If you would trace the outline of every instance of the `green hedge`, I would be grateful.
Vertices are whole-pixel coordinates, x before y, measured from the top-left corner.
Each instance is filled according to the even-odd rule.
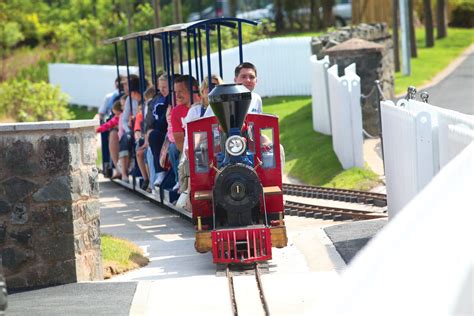
[[[471,28],[474,27],[474,2],[465,2],[460,4],[453,10],[452,15],[452,21],[450,22],[450,26],[455,27]]]
[[[39,82],[33,82],[25,80],[11,80],[0,83],[0,117],[7,120],[11,120],[19,122],[27,122],[74,119],[74,114],[68,109],[68,96],[61,92],[59,88],[43,81]]]

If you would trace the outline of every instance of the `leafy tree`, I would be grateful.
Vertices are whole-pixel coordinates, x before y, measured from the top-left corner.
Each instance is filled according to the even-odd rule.
[[[0,54],[2,66],[1,68],[0,81],[3,80],[4,74],[5,74],[6,60],[8,56],[11,49],[20,41],[25,37],[20,30],[20,26],[17,22],[9,21],[8,22],[0,24]]]

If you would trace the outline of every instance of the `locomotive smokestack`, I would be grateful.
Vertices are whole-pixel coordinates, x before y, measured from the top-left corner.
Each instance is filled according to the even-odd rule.
[[[223,130],[228,136],[230,129],[234,128],[240,131],[241,129],[251,101],[251,92],[241,84],[221,84],[214,88],[209,95],[209,103]]]

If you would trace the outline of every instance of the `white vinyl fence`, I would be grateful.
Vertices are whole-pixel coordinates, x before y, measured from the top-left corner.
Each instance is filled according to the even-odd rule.
[[[116,66],[106,65],[93,65],[71,64],[48,64],[49,82],[60,87],[61,91],[66,93],[70,96],[69,103],[82,105],[92,107],[98,107],[103,103],[105,95],[111,92],[115,89],[114,82],[117,76]],[[125,66],[119,66],[120,75],[126,75],[127,71]],[[138,67],[130,67],[130,74],[138,74]]]
[[[344,169],[355,167],[364,167],[363,148],[363,140],[362,117],[360,102],[361,91],[360,88],[360,78],[356,73],[355,64],[352,64],[344,69],[344,76],[338,77],[338,66],[334,65],[328,69],[328,79],[331,127],[333,148]]]
[[[318,132],[328,135],[331,135],[331,114],[329,100],[328,73],[329,66],[330,64],[328,55],[318,61],[316,54],[310,57],[311,69],[311,80],[312,102],[312,107],[313,129]]]
[[[451,160],[455,157],[468,145],[474,141],[474,117],[453,111],[444,109],[414,100],[406,100],[402,99],[395,104],[391,101],[381,102],[384,151],[387,194],[390,216],[394,215],[399,211],[430,182],[433,177]]]
[[[298,95],[311,95],[311,76],[308,70],[310,66],[309,57],[311,56],[310,37],[300,37],[298,38],[277,38],[260,40],[243,45],[243,60],[254,63],[257,68],[258,80],[255,92],[264,97]],[[113,90],[113,85],[116,75],[116,66],[98,65],[64,64],[49,64],[49,82],[60,87],[62,91],[70,95],[70,103],[85,105],[97,108],[103,101],[105,95]],[[225,82],[232,83],[234,79],[234,69],[239,63],[239,53],[238,48],[222,50],[223,76]],[[211,56],[211,73],[219,75],[218,60],[218,54],[214,52]],[[203,56],[203,67],[204,75],[207,76],[207,56]],[[121,75],[126,75],[126,66],[120,66]],[[138,74],[138,67],[130,67],[131,73]],[[183,67],[184,73],[188,73],[188,63],[184,62]],[[192,73],[196,78],[194,59],[192,65]]]
[[[257,74],[258,80],[255,92],[263,97],[280,96],[307,95],[311,95],[311,77],[309,72],[311,51],[310,43],[311,37],[300,37],[298,38],[276,38],[260,40],[243,45],[243,60],[254,64],[257,68]],[[232,83],[234,79],[234,69],[239,63],[239,49],[236,47],[222,51],[223,77],[225,83]],[[218,54],[214,53],[210,55],[211,63],[211,74],[219,74]],[[207,56],[203,55],[203,66],[204,76],[208,76],[207,61]],[[194,60],[191,63],[191,73],[195,77],[195,65]],[[183,70],[187,75],[189,67],[187,61],[183,65]]]

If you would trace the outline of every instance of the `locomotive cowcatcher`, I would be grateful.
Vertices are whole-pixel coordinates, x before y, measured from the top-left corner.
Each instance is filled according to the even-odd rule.
[[[283,219],[283,200],[278,118],[274,115],[258,114],[247,114],[251,100],[251,94],[244,86],[235,84],[223,84],[215,87],[209,95],[210,104],[215,116],[200,118],[187,124],[190,171],[190,198],[192,206],[192,214],[196,227],[195,249],[201,253],[212,251],[214,263],[229,264],[236,263],[245,264],[270,260],[272,256],[272,247],[282,248],[287,245],[286,228]]]

